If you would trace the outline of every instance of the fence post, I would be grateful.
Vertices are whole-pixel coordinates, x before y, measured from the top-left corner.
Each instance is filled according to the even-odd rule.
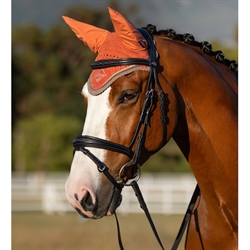
[[[56,186],[53,184],[49,183],[45,183],[42,192],[42,211],[48,214],[51,214],[55,212],[56,211],[57,201],[57,197]]]

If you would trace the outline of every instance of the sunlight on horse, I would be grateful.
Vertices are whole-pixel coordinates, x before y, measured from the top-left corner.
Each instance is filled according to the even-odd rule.
[[[69,177],[66,184],[66,194],[70,203],[82,216],[96,219],[113,214],[122,201],[121,191],[126,182],[137,175],[140,167],[147,159],[165,145],[172,136],[188,161],[202,193],[197,199],[188,228],[186,240],[186,249],[237,249],[238,241],[238,140],[238,103],[236,62],[225,59],[222,53],[212,51],[209,43],[197,43],[190,34],[177,35],[171,30],[158,32],[151,24],[146,29],[153,38],[158,55],[156,65],[150,65],[148,51],[149,41],[127,19],[117,12],[109,8],[110,16],[116,32],[111,32],[65,17],[65,21],[82,41],[94,52],[98,54],[92,68],[92,72],[82,91],[82,95],[88,105],[87,114],[82,136],[76,138],[74,156]],[[158,74],[155,82],[150,81],[153,66]],[[120,59],[125,59],[122,65]]]

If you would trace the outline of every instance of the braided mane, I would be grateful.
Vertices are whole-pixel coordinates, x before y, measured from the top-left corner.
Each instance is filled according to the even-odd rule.
[[[203,53],[213,56],[216,61],[225,65],[232,71],[237,71],[238,63],[234,60],[230,60],[226,59],[222,51],[221,50],[215,51],[212,50],[212,45],[206,41],[203,42],[199,42],[195,40],[194,36],[188,33],[182,34],[176,34],[176,33],[173,29],[161,30],[157,31],[155,26],[151,24],[149,24],[144,28],[148,31],[151,36],[157,35],[161,35],[165,36],[174,40],[181,41],[189,45],[195,46],[200,48]]]

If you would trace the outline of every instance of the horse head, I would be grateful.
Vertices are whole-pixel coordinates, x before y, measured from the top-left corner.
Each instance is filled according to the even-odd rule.
[[[161,74],[161,70],[153,60],[150,51],[154,45],[150,38],[146,39],[136,27],[119,13],[109,8],[110,17],[114,27],[115,32],[110,32],[66,17],[62,17],[79,38],[94,52],[98,54],[92,66],[92,72],[87,82],[82,88],[82,95],[87,105],[87,114],[82,134],[74,140],[75,154],[72,162],[70,174],[65,186],[67,197],[70,203],[82,216],[92,218],[100,218],[107,215],[112,215],[120,204],[122,199],[121,190],[131,178],[138,178],[140,167],[149,157],[160,149],[170,138],[176,123],[177,106],[174,93],[171,86]],[[159,80],[166,84],[157,84]],[[171,122],[167,117],[171,115]]]

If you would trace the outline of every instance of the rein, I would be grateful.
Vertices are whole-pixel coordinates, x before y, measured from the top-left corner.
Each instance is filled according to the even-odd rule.
[[[157,78],[157,54],[153,40],[147,31],[143,29],[138,29],[146,39],[148,43],[149,60],[137,58],[131,58],[108,60],[102,60],[96,61],[90,64],[92,69],[97,69],[116,66],[127,65],[145,65],[150,66],[150,71],[145,99],[135,133],[128,147],[123,145],[91,136],[83,135],[77,136],[73,141],[74,152],[76,151],[80,151],[90,158],[96,165],[99,172],[104,174],[120,192],[124,186],[132,186],[141,208],[143,209],[149,222],[153,232],[161,248],[164,249],[153,222],[137,182],[140,177],[140,166],[138,163],[142,146],[146,136],[146,131],[149,121],[155,93],[154,86],[155,85],[157,90],[160,102],[160,103],[163,137],[162,144],[163,146],[167,134],[166,127],[167,120],[166,116],[164,99],[165,101],[165,95],[161,88]],[[103,149],[121,153],[129,157],[131,160],[122,166],[117,177],[113,177],[109,172],[109,168],[85,147],[90,147]],[[200,192],[198,185],[197,185],[185,215],[180,229],[178,233],[172,249],[173,250],[177,249],[188,222],[189,222],[195,202]],[[123,170],[127,167],[134,167],[132,179],[135,179],[128,184],[123,181],[122,174]],[[118,241],[121,250],[124,250],[121,238],[120,229],[116,213],[115,213],[118,235]],[[132,150],[132,146],[137,142],[134,153]]]

